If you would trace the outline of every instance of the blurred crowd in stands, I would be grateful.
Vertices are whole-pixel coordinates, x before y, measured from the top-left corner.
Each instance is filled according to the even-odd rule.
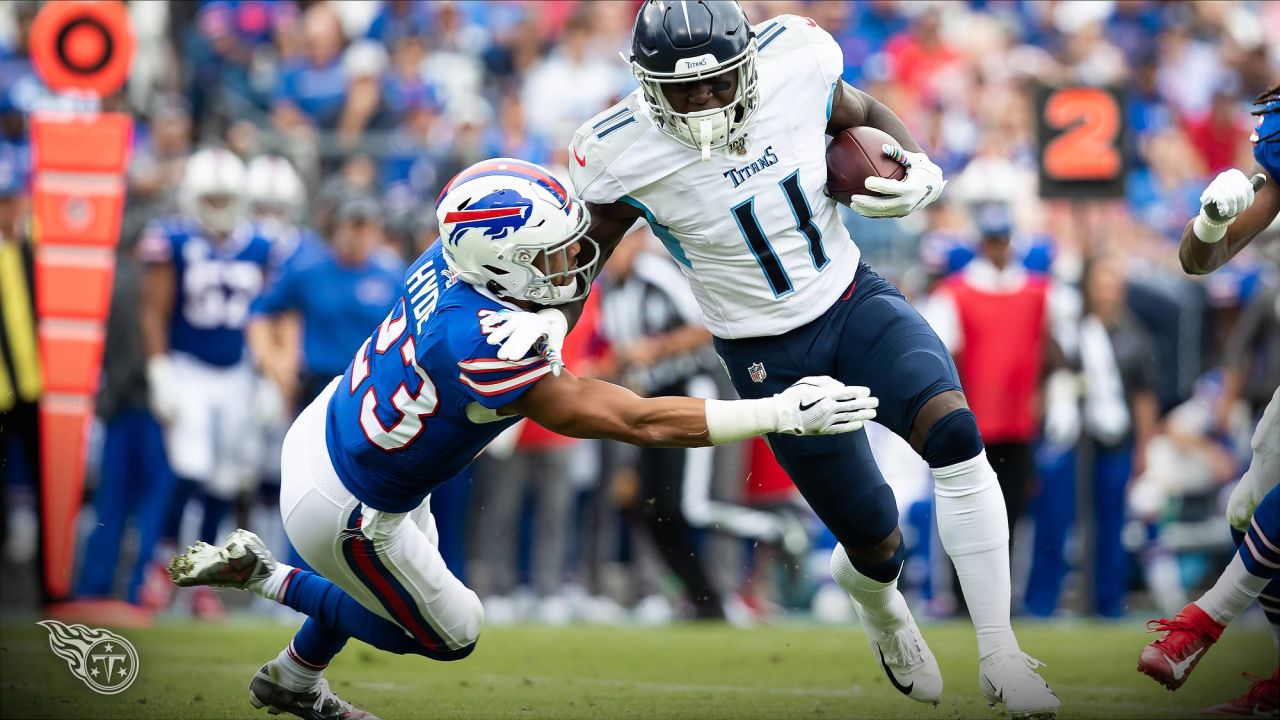
[[[1230,167],[1250,168],[1250,100],[1280,78],[1280,4],[1267,2],[1049,1],[743,2],[753,22],[784,13],[808,15],[833,35],[845,51],[845,80],[894,108],[951,181],[941,203],[901,221],[869,220],[847,213],[847,224],[867,259],[915,301],[960,358],[967,390],[1011,382],[980,357],[1026,351],[1015,369],[1026,388],[983,434],[1005,452],[1000,469],[1013,523],[1016,608],[1027,615],[1089,614],[1121,618],[1133,607],[1173,613],[1230,547],[1219,507],[1246,463],[1252,424],[1280,379],[1279,229],[1275,228],[1218,274],[1191,280],[1177,267],[1177,240],[1212,175]],[[268,187],[246,187],[254,212],[391,270],[435,241],[434,198],[455,171],[484,158],[510,155],[562,171],[577,124],[636,88],[627,63],[635,2],[286,2],[211,0],[129,4],[138,50],[126,92],[102,104],[135,117],[134,147],[99,415],[103,428],[123,417],[151,425],[140,347],[138,239],[149,222],[175,211],[188,156],[199,147],[224,146],[248,163],[267,155],[286,166]],[[825,571],[832,540],[795,494],[762,442],[688,453],[676,489],[652,486],[668,460],[604,443],[577,442],[526,426],[491,448],[474,474],[451,481],[432,500],[449,566],[482,594],[490,621],[667,621],[684,616],[756,620],[783,612],[812,612],[824,620],[849,619],[852,608]],[[643,225],[604,272],[594,317],[576,330],[565,353],[574,372],[617,379],[644,393],[700,380],[706,393],[732,393],[686,300],[670,261]],[[1122,96],[1127,174],[1123,197],[1075,202],[1039,198],[1034,93],[1042,83],[1114,87]],[[78,574],[84,596],[117,596],[161,610],[172,602],[156,561],[173,549],[144,528],[171,507],[146,488],[165,461],[158,439],[129,466],[110,467],[110,442],[91,447],[90,489],[113,472],[137,475],[134,495],[86,498],[83,541],[96,566]],[[38,2],[0,5],[0,239],[29,241],[27,111],[56,105],[26,58],[25,39]],[[905,581],[912,597],[941,617],[959,610],[933,525],[928,470],[899,439],[877,427],[869,430],[886,478],[895,486],[912,555]],[[335,371],[308,354],[305,313],[296,339],[249,352],[286,401],[273,432]],[[1004,337],[965,321],[967,288],[1043,290],[1045,336]],[[35,541],[27,491],[33,460],[6,446],[7,563],[30,561]],[[282,543],[269,462],[242,486],[219,532],[247,522],[274,545]],[[646,282],[668,306],[666,324],[633,326],[649,305],[613,299]],[[294,307],[286,302],[256,310],[287,327]],[[189,601],[206,617],[222,612],[216,597]],[[186,544],[198,533],[190,519],[172,540]]]

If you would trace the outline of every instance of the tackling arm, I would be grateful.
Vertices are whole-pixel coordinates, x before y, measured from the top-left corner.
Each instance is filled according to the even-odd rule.
[[[575,376],[566,371],[559,376],[546,376],[505,410],[521,414],[555,432],[572,437],[616,440],[643,447],[701,447],[713,444],[708,430],[705,400],[684,397],[642,398],[626,389],[603,381]]]
[[[1184,228],[1179,249],[1179,259],[1185,272],[1192,275],[1203,275],[1214,271],[1229,261],[1280,214],[1280,186],[1272,179],[1256,191],[1251,205],[1239,213],[1225,230],[1225,234],[1218,241],[1205,242],[1197,235],[1194,217]],[[1254,173],[1261,172],[1261,168],[1255,168]]]
[[[855,127],[868,126],[884,131],[898,141],[902,148],[910,152],[921,152],[921,148],[899,117],[889,108],[871,96],[853,87],[842,80],[838,80],[834,93],[831,113],[826,130],[827,134],[834,136],[847,129]]]
[[[865,387],[849,387],[829,377],[804,377],[779,394],[761,399],[725,401],[677,397],[643,398],[619,386],[566,373],[545,376],[500,412],[521,414],[555,432],[574,437],[618,440],[643,447],[699,447],[721,444],[773,432],[796,435],[827,435],[860,430],[864,421],[874,418],[878,402]]]

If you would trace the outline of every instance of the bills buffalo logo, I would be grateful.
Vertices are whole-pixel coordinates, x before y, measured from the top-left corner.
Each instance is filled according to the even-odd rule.
[[[446,212],[443,223],[449,227],[448,242],[456,245],[461,236],[468,230],[477,229],[483,232],[484,236],[492,240],[502,240],[524,227],[531,215],[533,205],[532,201],[508,189],[484,196],[472,203],[467,204],[467,208]]]
[[[56,620],[45,620],[37,622],[49,632],[49,644],[54,653],[65,661],[72,674],[92,690],[101,694],[110,695],[120,693],[129,687],[137,677],[139,668],[138,654],[132,644],[121,636],[104,629],[96,629],[78,624],[69,626]]]

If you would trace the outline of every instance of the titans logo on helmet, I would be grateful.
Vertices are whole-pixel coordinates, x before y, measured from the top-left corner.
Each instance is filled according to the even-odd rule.
[[[455,244],[464,232],[471,229],[481,229],[485,236],[493,240],[501,240],[524,227],[530,216],[532,208],[532,201],[511,190],[502,190],[485,196],[470,204],[468,208],[447,212],[444,219],[445,224],[451,226],[448,237],[450,243]]]

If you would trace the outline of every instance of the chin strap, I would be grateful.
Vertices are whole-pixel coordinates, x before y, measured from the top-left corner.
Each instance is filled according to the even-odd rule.
[[[711,119],[708,117],[703,117],[699,119],[699,137],[701,145],[701,158],[704,162],[710,158],[711,129]]]

